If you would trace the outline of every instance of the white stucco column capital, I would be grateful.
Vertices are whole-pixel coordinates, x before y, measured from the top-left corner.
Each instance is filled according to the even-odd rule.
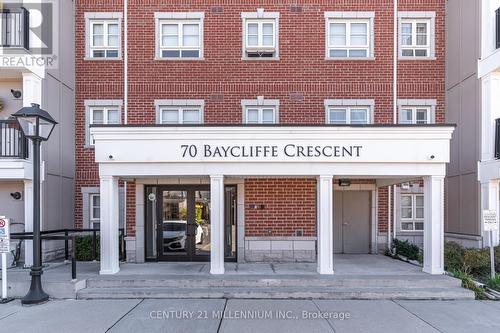
[[[100,274],[116,274],[119,270],[119,196],[118,177],[103,175],[100,178],[101,221],[100,219]]]
[[[318,247],[317,270],[319,274],[334,274],[333,265],[333,175],[318,175],[317,192],[317,231]]]
[[[430,274],[444,274],[444,175],[433,175],[423,177],[424,183],[424,264],[423,271]]]
[[[210,274],[224,274],[225,270],[224,265],[224,175],[210,175],[210,217],[211,241]]]

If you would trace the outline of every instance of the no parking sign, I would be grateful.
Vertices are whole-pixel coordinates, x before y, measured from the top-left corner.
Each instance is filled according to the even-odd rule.
[[[9,220],[4,217],[0,217],[0,253],[9,253],[10,251],[10,241],[9,224]]]

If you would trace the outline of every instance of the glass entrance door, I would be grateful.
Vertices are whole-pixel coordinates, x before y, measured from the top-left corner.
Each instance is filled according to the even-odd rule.
[[[171,185],[166,186],[146,186],[146,203],[145,207],[146,215],[146,260],[175,261],[209,261],[211,248],[210,203],[210,188],[206,185]],[[225,195],[225,235],[224,240],[225,256],[227,261],[236,260],[236,186],[226,186]]]

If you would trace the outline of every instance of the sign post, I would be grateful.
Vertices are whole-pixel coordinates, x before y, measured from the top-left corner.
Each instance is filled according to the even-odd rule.
[[[498,230],[499,226],[498,223],[497,212],[493,210],[483,210],[483,223],[485,231],[489,231],[490,245],[490,260],[491,278],[494,279],[495,277],[495,260],[494,256],[493,237],[493,232]]]
[[[9,224],[9,220],[4,217],[5,216],[0,216],[0,250],[2,261],[2,296],[1,303],[6,303],[12,300],[7,297],[7,253],[10,253],[10,237]]]

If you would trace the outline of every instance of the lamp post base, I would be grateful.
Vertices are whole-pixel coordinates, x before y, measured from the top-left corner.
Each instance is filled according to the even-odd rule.
[[[42,272],[41,268],[33,268],[32,266],[32,271],[30,272],[31,276],[31,283],[30,288],[27,294],[20,302],[24,305],[34,305],[44,303],[49,300],[49,295],[44,292],[42,288],[41,280],[41,276]]]

